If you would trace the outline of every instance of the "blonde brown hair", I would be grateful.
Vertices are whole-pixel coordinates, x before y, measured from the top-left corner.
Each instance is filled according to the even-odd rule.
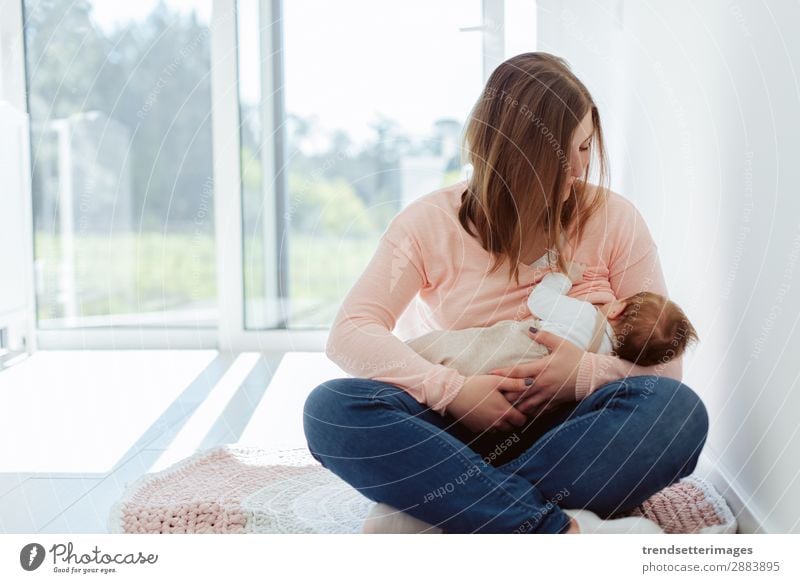
[[[616,335],[615,354],[621,358],[642,366],[649,366],[666,362],[683,354],[690,343],[699,341],[697,332],[681,308],[665,297],[651,292],[641,292],[625,299],[626,305],[619,318],[610,320]]]
[[[563,59],[544,52],[519,54],[503,62],[492,73],[481,96],[473,107],[463,135],[464,162],[472,164],[472,172],[459,209],[459,221],[467,232],[478,238],[484,248],[496,257],[490,272],[496,272],[507,258],[512,273],[519,286],[519,264],[524,242],[523,229],[544,231],[548,249],[555,249],[557,267],[566,273],[566,259],[561,244],[562,235],[571,240],[580,240],[583,224],[605,201],[607,174],[606,154],[598,110],[587,89],[575,76]],[[590,150],[599,163],[599,183],[597,189],[588,184],[591,162],[587,167],[582,180],[575,180],[567,200],[562,197],[569,171],[568,155],[573,133],[590,110],[594,126]]]

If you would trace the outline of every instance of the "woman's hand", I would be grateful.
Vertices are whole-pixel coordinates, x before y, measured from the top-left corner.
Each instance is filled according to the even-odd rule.
[[[467,377],[465,382],[458,394],[446,408],[446,413],[454,417],[473,432],[480,432],[493,428],[508,432],[525,424],[527,420],[526,416],[511,405],[505,395],[501,392],[501,388],[512,386],[511,382],[498,376],[488,375],[476,375]]]
[[[504,389],[504,395],[518,410],[527,415],[552,408],[562,403],[575,401],[575,388],[579,364],[584,351],[576,345],[560,337],[545,331],[529,332],[532,339],[547,347],[551,354],[533,361],[491,371],[490,375],[498,375],[502,378],[507,378],[513,382]],[[532,386],[525,386],[524,378],[533,378]]]

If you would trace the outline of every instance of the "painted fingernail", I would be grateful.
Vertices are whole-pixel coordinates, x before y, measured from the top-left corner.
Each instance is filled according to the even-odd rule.
[[[528,329],[533,333],[537,333],[538,331],[538,329],[532,326]]]
[[[531,377],[527,377],[526,379],[525,377],[524,384],[527,386],[531,386],[533,383],[533,378]]]

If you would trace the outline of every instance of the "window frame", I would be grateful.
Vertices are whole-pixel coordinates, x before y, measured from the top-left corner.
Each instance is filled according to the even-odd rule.
[[[24,240],[20,242],[17,252],[23,254],[24,280],[20,286],[25,297],[24,304],[6,312],[0,312],[0,331],[2,335],[0,369],[24,353],[32,353],[37,347],[33,243],[33,228],[30,167],[30,145],[28,137],[30,124],[26,95],[22,2],[16,3],[11,2],[3,5],[3,17],[0,21],[0,100],[4,112],[18,120],[21,131],[19,138],[20,177],[23,187],[23,199],[21,203],[23,211],[21,230]]]

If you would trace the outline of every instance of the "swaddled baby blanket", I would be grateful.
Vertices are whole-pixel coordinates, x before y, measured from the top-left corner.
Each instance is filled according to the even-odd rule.
[[[528,333],[528,328],[532,326],[555,334],[590,352],[611,353],[613,330],[604,315],[591,303],[566,296],[572,285],[567,275],[549,272],[533,290],[528,302],[531,313],[539,316],[520,321],[503,320],[487,327],[475,327],[458,330],[436,330],[405,342],[428,361],[455,369],[464,376],[486,374],[493,369],[509,367],[545,356],[550,353],[546,347],[534,341]]]

